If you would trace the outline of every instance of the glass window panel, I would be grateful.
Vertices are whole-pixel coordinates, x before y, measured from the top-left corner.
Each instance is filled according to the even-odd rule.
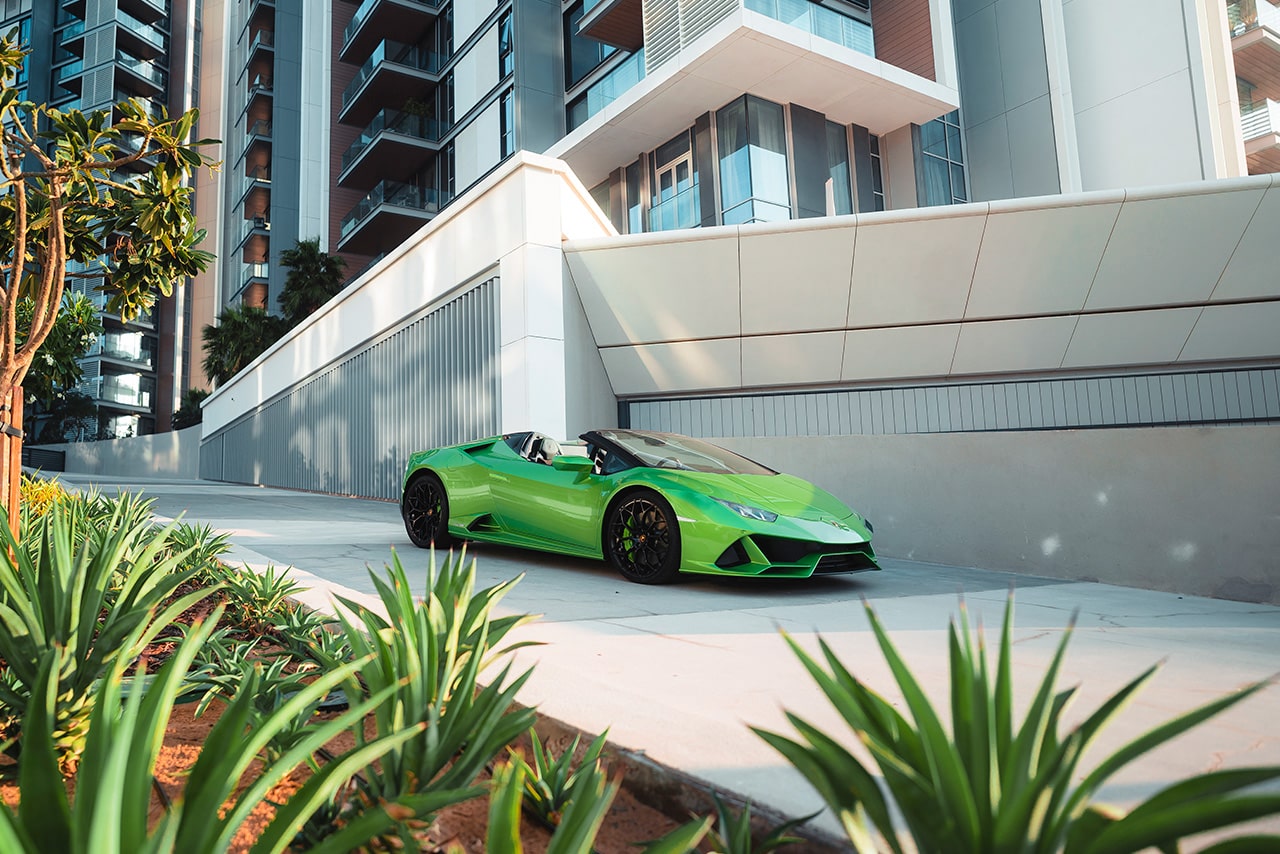
[[[629,164],[626,170],[626,197],[628,233],[639,233],[643,231],[641,190],[641,169],[639,161]]]
[[[965,188],[964,170],[962,165],[953,163],[950,166],[952,190],[953,196],[958,200],[963,201],[967,200],[967,196]]]
[[[745,99],[738,99],[717,112],[717,129],[722,203],[728,218],[728,211],[751,197],[750,161],[747,138],[746,107]],[[725,223],[731,222],[726,218]]]
[[[790,196],[787,167],[785,125],[782,106],[755,98],[748,98],[748,128],[751,145],[750,165],[752,196],[790,208]]]
[[[752,203],[748,200],[738,205],[725,211],[723,215],[724,224],[728,225],[741,224],[752,221],[753,217]]]
[[[952,200],[949,172],[949,164],[944,160],[926,155],[923,159],[925,194],[924,204],[928,206],[950,204]]]
[[[934,120],[921,126],[920,131],[922,149],[924,153],[944,158],[947,156],[945,132],[945,125],[940,121]]]
[[[829,175],[832,181],[834,208],[834,213],[838,215],[853,213],[851,175],[847,138],[844,126],[829,122],[827,126],[827,143]]]
[[[963,162],[963,156],[961,148],[961,136],[959,127],[954,125],[948,124],[946,127],[946,155],[951,161],[959,163]]]
[[[610,184],[607,179],[590,190],[590,194],[596,203],[607,216],[611,214],[610,207]]]
[[[578,34],[578,24],[583,16],[584,8],[582,2],[576,2],[564,15],[564,34],[566,86],[572,86],[579,82],[617,50],[617,48]]]

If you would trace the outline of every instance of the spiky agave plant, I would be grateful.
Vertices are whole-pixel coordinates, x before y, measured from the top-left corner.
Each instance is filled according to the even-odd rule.
[[[1267,683],[1254,684],[1174,718],[1126,744],[1090,770],[1080,766],[1083,755],[1101,731],[1157,672],[1159,664],[1140,674],[1075,727],[1062,731],[1062,718],[1077,688],[1056,689],[1056,681],[1072,630],[1066,631],[1020,725],[1015,719],[1012,678],[1012,598],[1010,594],[994,670],[989,666],[984,637],[971,631],[965,609],[949,631],[951,733],[889,639],[873,608],[865,606],[871,627],[906,704],[907,716],[848,671],[825,642],[820,644],[825,667],[787,636],[787,643],[872,757],[877,775],[836,740],[792,713],[786,715],[799,734],[798,740],[756,728],[756,732],[800,770],[839,817],[857,851],[904,851],[892,807],[901,814],[902,829],[919,852],[1118,854],[1150,848],[1177,853],[1182,838],[1280,812],[1280,794],[1247,790],[1280,776],[1280,767],[1225,770],[1201,775],[1171,785],[1128,812],[1093,801],[1095,794],[1113,775],[1143,755],[1261,690]],[[1280,837],[1250,838],[1245,847],[1229,841],[1222,850],[1280,850]]]

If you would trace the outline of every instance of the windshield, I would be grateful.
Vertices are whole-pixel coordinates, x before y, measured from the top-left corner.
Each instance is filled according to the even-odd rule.
[[[698,439],[672,434],[626,431],[603,430],[597,432],[601,437],[615,443],[648,467],[730,474],[775,475],[774,471],[729,451]]]

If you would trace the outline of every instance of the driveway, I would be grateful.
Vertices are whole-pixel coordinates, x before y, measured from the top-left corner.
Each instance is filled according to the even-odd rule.
[[[942,704],[948,691],[946,629],[963,595],[973,618],[987,624],[994,643],[1010,586],[1016,588],[1015,685],[1019,699],[1027,701],[1074,613],[1078,622],[1059,684],[1081,684],[1069,720],[1078,722],[1143,669],[1163,659],[1164,669],[1099,741],[1093,760],[1151,727],[1216,696],[1280,672],[1280,608],[1087,583],[1075,583],[986,570],[885,559],[883,572],[788,582],[700,579],[662,588],[627,584],[602,563],[481,545],[470,547],[482,586],[525,574],[502,604],[502,611],[541,614],[521,635],[544,644],[518,652],[520,666],[537,666],[520,698],[545,714],[593,734],[608,728],[611,742],[792,815],[815,811],[822,804],[804,780],[747,726],[788,731],[784,708],[835,734],[845,731],[778,634],[784,629],[812,649],[820,634],[856,674],[887,697],[900,700],[869,630],[862,603],[871,603],[926,689]],[[294,566],[312,604],[325,606],[333,592],[367,596],[373,592],[366,567],[382,568],[394,548],[411,573],[424,578],[428,555],[410,545],[393,503],[208,482],[110,479],[65,474],[66,482],[140,489],[156,500],[155,513],[210,525],[231,535],[235,548],[228,560],[254,566]],[[1280,690],[1275,685],[1137,763],[1104,790],[1104,797],[1126,804],[1177,778],[1225,766],[1280,764]],[[826,813],[814,822],[823,831],[840,833],[836,820]]]

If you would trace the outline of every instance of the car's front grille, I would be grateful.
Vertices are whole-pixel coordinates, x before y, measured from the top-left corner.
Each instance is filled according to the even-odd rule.
[[[880,568],[869,555],[864,553],[848,553],[844,554],[830,554],[822,556],[815,567],[814,574],[830,574],[854,572],[866,570],[876,570]]]

